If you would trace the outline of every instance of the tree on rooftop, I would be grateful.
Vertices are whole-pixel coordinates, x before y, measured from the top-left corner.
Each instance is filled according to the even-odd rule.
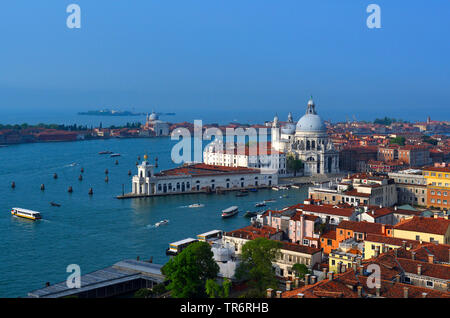
[[[281,247],[281,242],[270,240],[266,238],[257,238],[257,239],[249,241],[242,246],[241,262],[236,271],[236,278],[240,280],[249,280],[249,285],[250,289],[247,295],[251,297],[264,297],[264,294],[267,288],[277,288],[277,282],[275,273],[272,267],[272,264],[276,259],[279,254],[279,251]]]
[[[310,271],[306,265],[305,264],[301,264],[297,263],[292,266],[292,270],[294,271],[297,276],[298,277],[302,279],[306,276],[305,275],[310,273]]]
[[[405,141],[406,141],[405,137],[401,136],[396,136],[398,137],[392,138],[390,140],[390,144],[394,144],[401,145],[401,146],[405,145]]]
[[[287,158],[287,167],[288,171],[290,171],[294,172],[294,176],[296,176],[296,173],[302,170],[304,166],[304,164],[300,159],[294,158],[296,157],[292,154],[289,154]]]
[[[205,286],[207,279],[215,279],[220,269],[214,260],[210,245],[205,242],[196,242],[191,244],[179,254],[170,260],[162,267],[161,271],[169,282],[166,288],[171,291],[172,297],[179,298],[197,298],[206,296]]]

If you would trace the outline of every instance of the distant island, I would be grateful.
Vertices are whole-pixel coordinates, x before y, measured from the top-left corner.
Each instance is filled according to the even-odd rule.
[[[129,111],[125,111],[113,110],[105,109],[103,110],[92,110],[84,112],[80,112],[76,113],[79,115],[98,116],[144,116],[147,114],[145,113],[136,113]],[[158,115],[167,115],[172,116],[176,114],[172,112],[170,113],[158,113]]]
[[[142,116],[146,114],[142,113],[134,113],[130,111],[122,111],[105,109],[103,110],[93,110],[85,112],[78,112],[78,115],[100,116]]]

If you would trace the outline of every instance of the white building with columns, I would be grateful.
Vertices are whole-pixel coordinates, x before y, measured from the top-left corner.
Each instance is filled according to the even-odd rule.
[[[155,173],[155,166],[150,164],[147,160],[147,156],[144,156],[144,161],[138,167],[138,174],[132,177],[132,194],[138,196],[188,193],[205,192],[209,192],[219,190],[234,190],[274,186],[278,184],[278,176],[276,171],[266,171],[259,169],[254,169],[243,167],[227,167],[215,165],[209,165],[202,163],[190,164],[186,164],[177,168],[167,170]]]
[[[272,148],[269,142],[265,147],[260,144],[240,146],[234,143],[225,145],[220,141],[214,141],[205,148],[203,154],[203,162],[206,164],[216,165],[232,167],[241,167],[256,168],[276,171],[281,175],[286,174],[286,155]]]
[[[339,155],[330,139],[325,125],[316,111],[314,102],[311,98],[308,102],[306,112],[295,125],[290,113],[288,117],[288,122],[281,127],[277,116],[273,119],[271,134],[272,132],[272,147],[277,150],[288,154],[292,154],[298,159],[302,160],[304,164],[304,175],[308,176],[320,174],[333,174],[339,172]]]

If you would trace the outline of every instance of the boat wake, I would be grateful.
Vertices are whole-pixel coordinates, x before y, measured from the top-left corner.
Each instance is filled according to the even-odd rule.
[[[78,163],[70,163],[72,164],[65,165],[64,168],[69,167],[73,167],[78,165]]]

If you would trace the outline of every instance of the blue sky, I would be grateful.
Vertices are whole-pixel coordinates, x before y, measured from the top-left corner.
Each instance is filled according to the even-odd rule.
[[[186,115],[186,119],[209,117],[214,113],[221,118],[240,118],[254,120],[270,119],[276,111],[282,119],[291,110],[297,118],[304,112],[306,101],[311,93],[315,98],[318,110],[324,119],[341,120],[355,115],[357,119],[371,119],[385,115],[409,120],[424,119],[428,114],[433,118],[450,120],[450,0],[420,1],[383,1],[333,0],[311,1],[287,0],[135,0],[131,1],[81,0],[16,0],[3,3],[0,12],[1,47],[0,52],[0,114],[49,113],[55,112],[71,114],[83,110],[117,106],[122,109],[170,111]],[[80,4],[83,26],[78,30],[66,28],[66,6],[72,3]],[[366,25],[366,8],[371,2],[381,6],[381,29],[368,29]]]

